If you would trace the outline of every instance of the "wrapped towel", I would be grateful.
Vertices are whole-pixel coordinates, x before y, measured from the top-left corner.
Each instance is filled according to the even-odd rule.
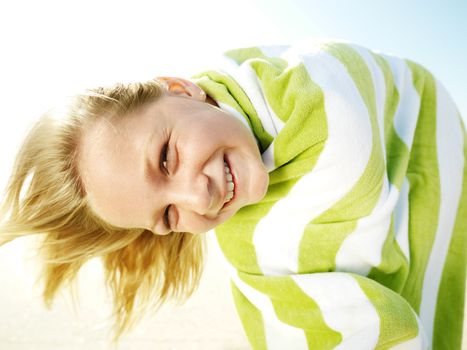
[[[218,69],[200,73],[192,78],[219,106],[244,122],[254,134],[269,172],[270,183],[266,196],[258,203],[242,208],[229,220],[216,228],[217,240],[232,270],[232,290],[237,310],[250,343],[254,349],[461,349],[467,257],[467,214],[466,133],[460,114],[442,84],[427,70],[415,62],[372,51],[351,43],[333,42],[308,42],[292,46],[259,46],[228,51]]]

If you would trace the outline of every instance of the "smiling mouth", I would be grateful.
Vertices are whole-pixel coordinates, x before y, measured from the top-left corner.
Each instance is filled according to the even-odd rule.
[[[221,209],[222,209],[228,206],[233,200],[235,196],[235,181],[232,173],[231,168],[227,161],[224,158],[224,168],[226,180],[227,189],[227,193],[225,199],[224,198],[224,203]]]

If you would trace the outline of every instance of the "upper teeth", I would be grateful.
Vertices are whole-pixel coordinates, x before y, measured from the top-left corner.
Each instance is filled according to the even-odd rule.
[[[224,164],[225,170],[227,185],[227,189],[228,191],[226,196],[225,201],[226,202],[230,201],[234,194],[234,190],[235,186],[232,180],[232,177],[230,169],[227,163],[225,161]]]

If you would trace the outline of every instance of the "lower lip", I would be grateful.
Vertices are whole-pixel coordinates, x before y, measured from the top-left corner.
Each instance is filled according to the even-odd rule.
[[[227,207],[236,199],[237,195],[237,191],[238,189],[237,184],[236,177],[233,172],[233,170],[230,163],[227,158],[224,158],[224,161],[227,163],[230,170],[230,172],[232,176],[232,182],[234,183],[234,187],[233,196],[228,202],[224,203],[223,207],[220,209],[223,209]]]

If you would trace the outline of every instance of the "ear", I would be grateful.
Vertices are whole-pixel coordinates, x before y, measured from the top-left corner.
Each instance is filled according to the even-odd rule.
[[[206,99],[206,93],[202,89],[192,82],[188,80],[182,78],[174,77],[157,77],[156,79],[164,83],[167,91],[170,95],[177,96],[181,96],[196,99],[194,100],[205,101]]]

